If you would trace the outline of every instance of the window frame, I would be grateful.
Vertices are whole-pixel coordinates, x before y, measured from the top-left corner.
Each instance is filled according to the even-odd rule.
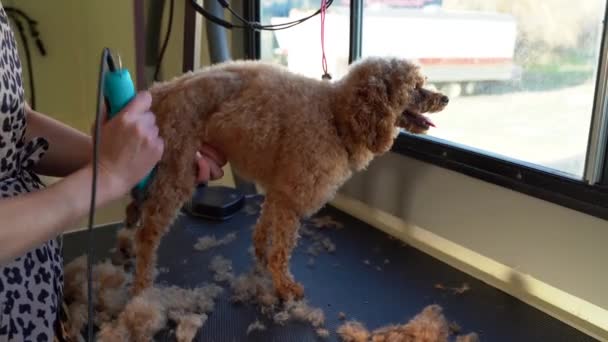
[[[565,173],[533,164],[497,155],[471,147],[429,136],[414,135],[404,132],[398,135],[390,152],[392,152],[450,170],[515,191],[608,221],[608,124],[608,3],[605,7],[600,47],[599,66],[597,70],[592,119],[589,131],[589,139],[585,170],[583,179],[576,179]],[[363,25],[363,0],[350,0],[350,41],[349,64],[361,58]],[[253,56],[253,51],[259,51],[261,45],[260,36],[250,35],[247,45],[248,56]],[[260,9],[260,0],[254,0],[252,5]],[[259,10],[258,17],[254,16],[249,20],[259,20]]]
[[[606,137],[608,133],[607,107],[608,53],[607,27],[608,5],[605,7],[596,80],[592,118],[589,130],[589,139],[583,179],[575,179],[564,173],[537,165],[497,155],[453,142],[428,136],[417,136],[401,132],[393,145],[392,152],[448,169],[488,182],[603,219],[608,221],[608,151]],[[357,33],[358,38],[362,38],[363,20],[355,21],[350,22],[361,23],[352,27]],[[362,5],[363,0],[352,0],[351,5],[356,2]],[[361,52],[362,48],[360,40],[356,51]],[[592,144],[597,144],[591,149]]]

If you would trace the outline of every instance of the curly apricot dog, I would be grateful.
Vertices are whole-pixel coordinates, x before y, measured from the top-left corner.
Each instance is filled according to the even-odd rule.
[[[295,74],[280,66],[258,61],[240,61],[223,63],[185,74],[172,80],[154,85],[150,89],[153,98],[152,111],[156,114],[161,136],[165,142],[165,151],[141,208],[133,204],[127,210],[127,226],[141,225],[135,234],[136,267],[133,293],[137,294],[153,284],[155,257],[160,240],[172,223],[179,209],[193,194],[196,174],[193,157],[203,141],[224,153],[236,173],[261,185],[267,192],[260,217],[253,234],[256,260],[271,273],[276,292],[282,300],[302,298],[304,289],[293,278],[289,270],[289,259],[297,240],[300,219],[315,213],[333,197],[340,186],[355,172],[365,168],[374,157],[389,151],[400,126],[413,133],[425,133],[433,123],[421,114],[442,111],[449,101],[446,96],[423,88],[425,78],[421,75],[419,67],[406,60],[391,58],[367,58],[353,64],[343,78],[332,82],[313,79]]]

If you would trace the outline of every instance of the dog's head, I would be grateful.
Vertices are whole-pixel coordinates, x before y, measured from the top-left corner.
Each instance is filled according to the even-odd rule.
[[[384,59],[375,59],[369,61],[378,65],[379,68],[377,77],[381,79],[384,86],[384,95],[392,113],[387,115],[391,116],[396,114],[395,123],[397,127],[403,128],[409,132],[417,134],[424,134],[435,124],[424,114],[435,113],[441,111],[446,107],[449,102],[449,98],[441,93],[425,88],[426,78],[422,73],[419,66],[405,59],[389,58]]]
[[[349,100],[341,102],[351,102],[350,109],[354,116],[360,134],[366,136],[368,148],[375,153],[382,153],[390,149],[398,128],[402,128],[412,133],[419,134],[424,134],[434,125],[426,114],[442,111],[449,102],[448,97],[443,94],[424,88],[426,79],[422,73],[419,66],[406,59],[390,58],[368,57],[354,64],[344,78],[343,85],[349,95]]]
[[[416,134],[425,134],[431,127],[435,127],[434,123],[424,114],[431,113],[435,113],[443,110],[449,102],[449,98],[443,94],[426,89],[422,86],[425,84],[421,82],[414,87],[414,89],[409,91],[409,98],[404,109],[398,117],[396,123],[397,126],[403,128],[409,132]]]

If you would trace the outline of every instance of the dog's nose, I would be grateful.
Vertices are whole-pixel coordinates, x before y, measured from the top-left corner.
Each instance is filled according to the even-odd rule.
[[[442,104],[448,104],[449,102],[449,98],[447,96],[443,96],[441,99]]]

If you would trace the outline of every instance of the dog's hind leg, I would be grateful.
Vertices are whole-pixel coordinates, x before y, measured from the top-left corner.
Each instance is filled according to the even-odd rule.
[[[132,200],[126,207],[124,227],[118,230],[116,234],[116,238],[115,249],[111,256],[112,261],[114,265],[130,266],[131,259],[134,257],[133,237],[141,216],[141,208],[136,200]]]
[[[260,225],[255,228],[267,234],[270,233],[270,250],[266,252],[267,268],[271,274],[276,292],[282,300],[299,299],[304,295],[304,288],[294,280],[289,269],[289,263],[292,251],[296,245],[298,237],[298,231],[300,224],[300,218],[296,211],[291,207],[288,197],[278,193],[269,193],[265,200],[264,207],[260,220]]]
[[[165,151],[165,160],[160,164],[145,200],[141,208],[141,223],[135,234],[135,243],[136,265],[133,286],[133,294],[137,294],[152,285],[156,263],[156,253],[162,237],[169,229],[178,212],[183,205],[193,194],[196,182],[196,169],[192,162],[192,158],[187,157],[195,155],[195,145],[182,146],[185,151]]]
[[[255,255],[256,259],[260,266],[266,268],[268,263],[267,257],[270,239],[270,232],[272,224],[272,216],[269,214],[264,214],[265,212],[273,210],[269,207],[270,203],[266,199],[262,205],[261,214],[254,228],[253,236],[252,236]]]
[[[162,237],[168,230],[173,221],[176,216],[177,212],[193,193],[194,176],[189,183],[189,187],[184,186],[175,181],[164,179],[156,180],[162,184],[151,189],[150,196],[142,208],[142,220],[141,227],[135,232],[135,243],[136,261],[135,276],[133,286],[133,295],[139,294],[143,290],[151,286],[154,279],[154,270],[156,266],[156,254]],[[162,192],[162,196],[158,195]]]

